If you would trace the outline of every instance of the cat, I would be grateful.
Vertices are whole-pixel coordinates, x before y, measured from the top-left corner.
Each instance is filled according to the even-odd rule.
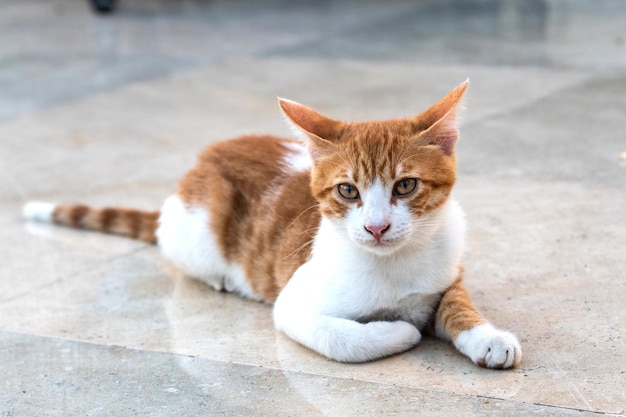
[[[295,102],[279,98],[279,106],[298,139],[250,135],[212,144],[203,151],[196,166],[182,178],[176,193],[165,200],[160,212],[29,202],[23,208],[25,218],[128,236],[159,245],[163,255],[191,276],[204,281],[217,290],[236,293],[249,299],[272,303],[275,327],[299,343],[333,360],[344,362],[366,362],[403,352],[417,345],[425,331],[452,342],[457,349],[479,366],[501,369],[519,366],[523,352],[515,335],[494,327],[476,310],[463,284],[462,254],[465,229],[464,212],[450,195],[456,178],[456,144],[459,136],[458,121],[462,98],[468,85],[467,80],[430,108],[414,117],[368,122],[340,122]]]

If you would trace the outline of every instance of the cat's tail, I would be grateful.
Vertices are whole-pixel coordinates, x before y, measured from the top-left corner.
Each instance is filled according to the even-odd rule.
[[[122,208],[103,208],[99,209],[80,204],[59,205],[45,202],[29,202],[23,206],[23,216],[28,219],[46,223],[58,224],[74,228],[84,229],[119,235],[141,240],[151,244],[157,244],[156,231],[158,224],[159,212]]]

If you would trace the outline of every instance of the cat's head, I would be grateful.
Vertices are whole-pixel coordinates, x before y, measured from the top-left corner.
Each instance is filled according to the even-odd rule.
[[[438,210],[448,199],[456,178],[456,165],[455,146],[459,136],[457,125],[461,99],[468,85],[467,80],[426,111],[414,117],[382,121],[349,123],[330,119],[298,103],[280,99],[280,106],[297,134],[305,141],[313,162],[311,186],[314,197],[318,200],[322,215],[346,233],[352,243],[370,252],[381,255],[391,254],[408,244],[426,244],[436,225]]]

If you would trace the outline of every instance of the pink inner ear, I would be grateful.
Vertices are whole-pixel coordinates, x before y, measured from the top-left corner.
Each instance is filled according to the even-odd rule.
[[[461,109],[460,103],[468,84],[467,80],[434,105],[424,112],[411,119],[411,123],[414,131],[419,134],[417,143],[423,145],[434,145],[439,146],[446,155],[452,155],[454,152],[455,145],[459,137],[459,133],[457,128],[458,120],[458,113]]]
[[[459,135],[457,129],[447,129],[443,132],[434,140],[435,144],[439,146],[446,155],[452,155]]]
[[[309,153],[314,162],[316,162],[320,159],[328,155],[336,153],[336,149],[334,149],[331,142],[316,136],[309,136],[307,147]]]
[[[421,146],[432,145],[437,146],[448,156],[453,155],[456,143],[459,137],[459,132],[455,125],[454,114],[446,115],[453,118],[450,120],[446,120],[445,118],[441,120],[427,130],[421,133],[416,141],[417,146]]]
[[[416,132],[427,130],[445,118],[448,118],[448,121],[457,124],[454,122],[461,107],[460,103],[468,85],[468,81],[465,81],[428,109],[413,118],[412,123]]]

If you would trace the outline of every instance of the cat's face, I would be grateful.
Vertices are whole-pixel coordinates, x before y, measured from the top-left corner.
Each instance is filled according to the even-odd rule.
[[[457,119],[459,103],[467,86],[466,81],[429,109],[415,117],[374,122],[348,123],[333,120],[297,103],[281,100],[280,105],[297,134],[305,140],[313,161],[311,184],[313,194],[320,204],[321,213],[349,238],[350,242],[367,251],[382,255],[392,254],[407,244],[427,244],[429,236],[436,228],[438,209],[447,201],[455,180],[455,145],[458,138]]]
[[[389,121],[346,125],[342,132],[342,138],[335,143],[334,151],[316,160],[312,174],[312,192],[319,202],[322,214],[344,233],[351,243],[367,251],[380,255],[388,255],[408,244],[413,246],[427,243],[435,226],[437,210],[448,198],[455,178],[454,158],[446,154],[437,146],[415,144],[410,127],[401,121]]]

